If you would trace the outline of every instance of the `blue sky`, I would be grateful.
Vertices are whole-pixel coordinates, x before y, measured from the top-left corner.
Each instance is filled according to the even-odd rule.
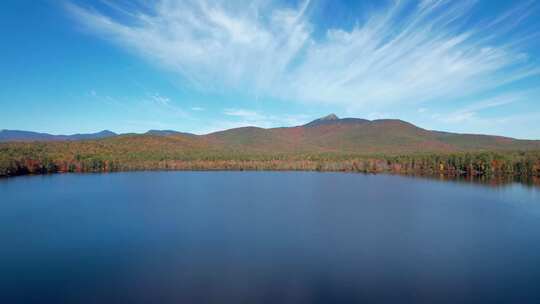
[[[299,125],[332,112],[342,117],[397,118],[412,122],[424,128],[456,132],[495,134],[540,140],[540,1],[460,1],[438,0],[406,1],[324,1],[251,1],[46,1],[7,0],[0,3],[0,129],[17,129],[67,134],[107,129],[117,132],[143,132],[150,129],[166,129],[202,133],[248,125],[267,127]]]

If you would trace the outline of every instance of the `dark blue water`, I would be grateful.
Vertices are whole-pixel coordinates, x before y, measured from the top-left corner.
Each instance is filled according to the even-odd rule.
[[[252,172],[142,172],[136,173],[37,176],[0,179],[0,303],[373,303],[540,303],[540,190],[516,184],[497,188],[478,185],[391,176],[330,173]]]

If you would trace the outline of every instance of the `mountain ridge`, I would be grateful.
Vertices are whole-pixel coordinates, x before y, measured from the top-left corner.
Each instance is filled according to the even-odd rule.
[[[45,133],[11,130],[0,130],[0,142],[24,141],[45,141],[114,140],[124,140],[128,138],[135,141],[142,136],[152,136],[163,137],[190,142],[197,146],[205,146],[228,150],[287,153],[292,152],[339,152],[354,153],[435,152],[472,151],[491,150],[527,150],[540,149],[540,140],[524,140],[501,136],[477,134],[464,134],[430,130],[424,129],[406,121],[398,119],[382,119],[370,120],[358,118],[340,118],[333,113],[302,125],[290,127],[262,128],[252,126],[242,127],[218,131],[202,135],[198,135],[172,130],[150,130],[142,134],[117,134],[108,130],[89,134],[53,135]]]
[[[369,120],[328,116],[305,125],[276,128],[243,127],[215,132],[203,135],[197,135],[169,130],[155,130],[140,134],[121,134],[113,136],[106,131],[103,138],[78,140],[63,140],[8,142],[0,142],[0,176],[65,172],[104,172],[142,170],[305,170],[322,171],[379,172],[481,176],[529,176],[540,177],[540,140],[522,140],[498,136],[450,133],[427,130],[398,119]],[[80,134],[70,138],[89,138]]]
[[[70,135],[55,135],[47,133],[19,130],[2,129],[0,132],[0,142],[23,141],[68,141],[85,140],[100,139],[117,136],[118,134],[108,130],[104,130],[94,133],[78,133]]]

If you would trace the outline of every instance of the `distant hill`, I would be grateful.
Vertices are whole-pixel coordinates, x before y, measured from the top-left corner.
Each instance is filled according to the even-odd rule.
[[[118,136],[119,134],[106,130],[96,133],[65,135],[56,135],[29,131],[13,130],[0,130],[0,142],[12,142],[51,141],[67,141],[90,140],[101,139]],[[161,136],[173,136],[177,135],[188,136],[195,136],[194,134],[170,130],[150,130],[145,133],[146,135]],[[130,135],[136,135],[134,132]]]
[[[84,140],[101,139],[116,136],[117,134],[113,132],[106,130],[97,133],[85,134],[61,135],[53,135],[46,133],[41,133],[28,131],[10,130],[0,130],[0,142],[17,141],[63,141]]]
[[[393,119],[368,120],[355,118],[340,118],[332,114],[325,117],[317,119],[302,126],[266,129],[253,127],[247,127],[227,130],[201,136],[200,137],[223,146],[239,150],[256,151],[289,152],[339,152],[368,154],[379,153],[446,152],[494,150],[523,150],[540,149],[540,141],[520,140],[506,137],[496,136],[450,133],[426,130],[404,121]]]
[[[171,130],[150,130],[145,133],[147,135],[166,136],[180,135],[191,136],[195,136],[195,134],[188,133]]]
[[[203,146],[216,150],[221,150],[264,153],[310,153],[331,152],[365,154],[382,153],[445,152],[506,150],[531,150],[540,149],[540,141],[528,140],[520,140],[508,137],[470,134],[461,134],[427,130],[401,120],[391,119],[370,120],[355,118],[339,118],[334,113],[300,126],[273,128],[267,129],[255,127],[245,127],[226,130],[203,135],[198,135],[171,130],[150,130],[144,134],[127,134],[122,136],[110,131],[103,131],[91,134],[57,135],[25,131],[7,130],[0,131],[0,142],[25,141],[65,141],[92,140],[109,138],[114,141],[119,136],[123,142],[127,138],[135,142],[143,140],[149,136],[155,136],[178,139],[183,138],[197,146]]]
[[[369,120],[354,118],[340,118],[335,115],[329,115],[300,126],[275,128],[242,127],[201,135],[197,135],[169,130],[151,130],[143,134],[124,134],[120,135],[107,131],[91,134],[78,134],[69,136],[6,130],[0,132],[0,166],[0,176],[61,172],[97,172],[139,170],[304,170],[407,173],[462,175],[480,175],[531,176],[540,177],[540,140],[520,140],[506,137],[470,134],[460,134],[427,130],[401,120],[393,119]]]

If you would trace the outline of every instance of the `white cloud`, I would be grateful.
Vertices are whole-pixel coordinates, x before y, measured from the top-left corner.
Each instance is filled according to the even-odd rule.
[[[188,118],[190,117],[186,111],[181,107],[175,104],[169,97],[163,96],[158,93],[149,94],[147,98],[142,100],[140,105],[144,112],[149,113],[153,113],[165,116],[169,116],[181,118]]]
[[[462,123],[466,121],[470,121],[474,119],[478,119],[476,116],[476,112],[468,111],[458,111],[460,112],[455,112],[448,115],[443,116],[439,115],[435,116],[438,118],[443,122],[448,123],[454,123],[452,124]]]
[[[392,113],[386,112],[372,112],[367,114],[366,118],[369,120],[385,119],[394,117],[396,116]]]
[[[263,116],[258,113],[254,111],[242,109],[225,109],[223,112],[224,115],[231,116],[240,117],[246,120],[258,120],[262,118]]]
[[[412,120],[421,126],[436,130],[442,130],[451,132],[484,134],[509,136],[519,138],[538,139],[538,129],[536,126],[540,118],[540,111],[529,107],[530,101],[536,99],[540,91],[538,90],[526,90],[507,93],[494,97],[488,98],[446,111],[442,111],[426,110],[425,112],[419,113]]]
[[[480,119],[477,114],[485,110],[499,107],[522,101],[527,100],[531,95],[531,91],[526,92],[519,92],[501,95],[470,104],[460,109],[456,110],[444,115],[442,114],[434,114],[435,118],[445,123],[462,123],[466,121],[478,120]]]
[[[421,0],[413,4],[396,1],[384,9],[370,12],[366,20],[350,30],[335,28],[328,29],[323,37],[315,37],[315,26],[308,13],[309,1],[304,1],[296,7],[277,6],[270,1],[254,1],[248,4],[243,1],[178,1],[162,0],[156,2],[154,7],[138,11],[115,7],[123,18],[114,18],[96,10],[69,4],[68,9],[79,20],[102,36],[163,66],[179,73],[197,87],[214,90],[233,90],[297,101],[339,105],[352,109],[383,111],[397,104],[416,104],[465,97],[540,73],[520,47],[524,43],[511,40],[501,43],[499,35],[510,33],[519,24],[530,3],[516,8],[488,23],[468,24],[474,1]]]
[[[452,123],[445,126],[448,131],[463,133],[479,133],[493,135],[501,135],[524,139],[533,139],[538,140],[537,124],[540,119],[540,112],[533,112],[529,113],[523,113],[506,115],[503,117],[485,117],[476,112],[472,118],[465,119],[458,123]]]
[[[266,128],[289,126],[295,126],[305,124],[309,120],[309,116],[304,114],[288,115],[283,115],[265,114],[255,111],[247,109],[225,109],[223,112],[224,115],[234,118],[234,121],[225,121],[222,125],[232,124],[236,126],[256,126]]]
[[[194,106],[196,107],[191,107],[191,110],[194,111],[202,111],[206,110],[202,107],[200,107]]]
[[[170,106],[170,98],[162,96],[157,93],[150,96],[151,100],[157,104],[157,105],[164,106]]]

